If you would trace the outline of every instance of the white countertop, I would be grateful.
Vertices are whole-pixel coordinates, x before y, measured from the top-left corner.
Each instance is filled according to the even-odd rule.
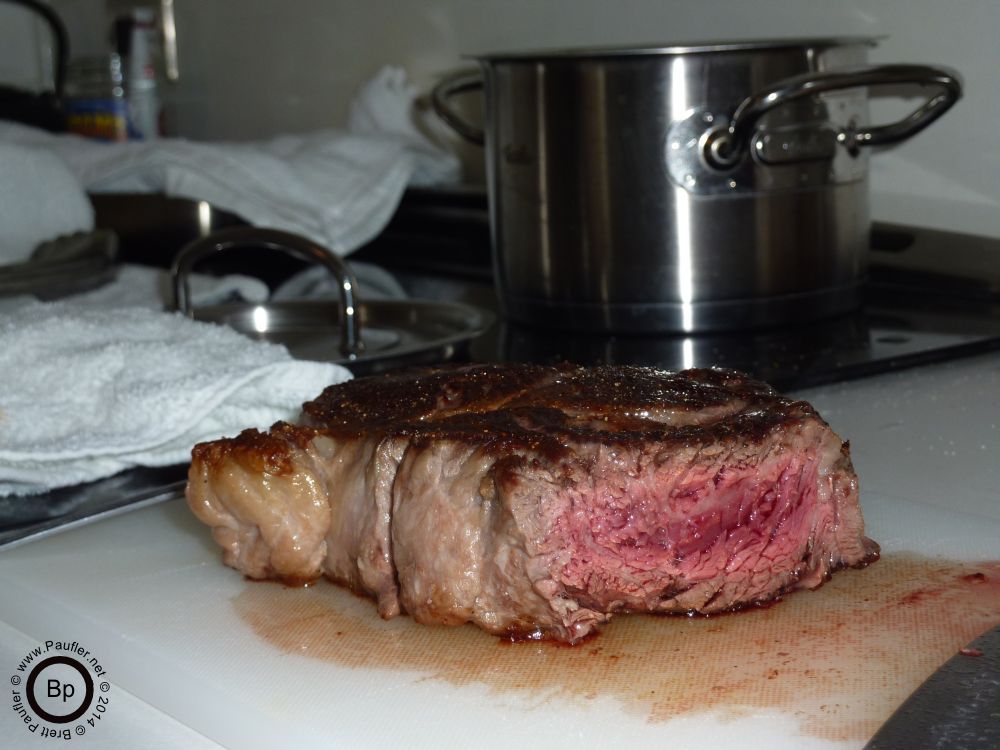
[[[375,746],[395,738],[405,745],[461,745],[470,726],[482,732],[474,745],[504,747],[533,740],[552,746],[575,745],[581,741],[660,740],[669,735],[675,746],[702,746],[737,741],[743,746],[840,748],[860,746],[856,737],[803,737],[795,731],[795,717],[777,712],[744,711],[728,719],[702,724],[700,714],[660,722],[640,720],[623,705],[598,694],[569,705],[560,695],[511,696],[477,683],[437,685],[433,674],[375,679],[359,666],[330,666],[259,643],[225,603],[239,600],[248,585],[236,573],[222,567],[205,530],[192,520],[181,502],[174,500],[0,553],[0,673],[9,678],[23,654],[47,639],[77,640],[102,653],[107,662],[113,702],[105,723],[69,744],[75,747],[176,747],[191,748],[267,746],[294,735],[299,746]],[[992,354],[827,386],[801,392],[851,445],[870,535],[889,553],[909,550],[961,560],[1000,560],[1000,354]],[[28,748],[44,743],[23,730],[8,701],[0,716],[0,733]],[[395,620],[384,627],[393,633],[413,632]],[[364,609],[369,604],[349,597],[346,606]],[[321,583],[308,592],[333,588]]]

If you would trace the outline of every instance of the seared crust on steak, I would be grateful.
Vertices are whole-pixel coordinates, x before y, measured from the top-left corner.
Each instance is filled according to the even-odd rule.
[[[385,618],[405,611],[421,622],[451,624],[473,622],[493,633],[577,641],[617,611],[716,612],[767,601],[795,588],[814,588],[839,567],[865,565],[877,556],[877,545],[864,537],[856,480],[846,446],[807,403],[785,398],[766,385],[735,372],[711,369],[670,373],[649,368],[516,365],[473,365],[413,370],[359,379],[331,387],[305,406],[301,426],[279,423],[267,434],[254,431],[195,447],[188,490],[189,503],[223,548],[225,562],[252,577],[302,581],[324,575],[374,597]]]

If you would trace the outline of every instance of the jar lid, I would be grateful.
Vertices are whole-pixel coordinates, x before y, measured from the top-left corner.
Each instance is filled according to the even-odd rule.
[[[116,53],[110,53],[105,55],[80,57],[70,60],[67,66],[67,76],[71,84],[75,82],[86,82],[105,81],[120,85],[123,80],[123,69],[121,57]]]

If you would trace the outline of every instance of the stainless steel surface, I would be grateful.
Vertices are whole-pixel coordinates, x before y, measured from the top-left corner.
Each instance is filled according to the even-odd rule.
[[[920,65],[881,65],[818,73],[809,73],[781,81],[748,97],[737,107],[728,126],[718,126],[706,132],[703,138],[703,155],[709,166],[724,170],[735,166],[745,153],[758,122],[768,112],[797,100],[824,93],[862,87],[897,85],[919,85],[936,89],[936,93],[908,116],[891,124],[864,128],[849,122],[848,128],[838,131],[836,141],[853,151],[860,147],[892,144],[909,138],[925,128],[951,108],[961,95],[962,87],[956,72]]]
[[[978,638],[950,659],[923,683],[890,718],[866,746],[866,750],[994,750],[1000,746],[1000,625]]]
[[[30,496],[7,496],[0,499],[0,549],[8,548],[131,510],[182,496],[187,477],[187,465],[154,468],[146,467],[134,469],[100,480]]]
[[[537,49],[518,51],[494,52],[474,57],[487,57],[494,60],[545,61],[559,58],[568,59],[616,58],[655,55],[671,55],[775,50],[791,47],[808,47],[817,49],[858,44],[875,45],[881,37],[847,35],[830,37],[795,37],[755,40],[725,41],[719,40],[695,42],[685,44],[618,46]]]
[[[340,308],[330,313],[334,326],[339,332],[340,347],[339,352],[347,361],[355,359],[363,352],[362,324],[357,312],[358,307],[355,292],[357,282],[346,264],[332,252],[300,236],[277,230],[247,227],[223,230],[191,242],[179,252],[172,267],[173,307],[191,317],[195,315],[190,303],[189,274],[194,265],[206,257],[237,247],[260,247],[281,251],[307,262],[314,262],[326,267],[338,281],[340,296]]]
[[[714,333],[622,335],[604,332],[570,332],[502,321],[470,344],[469,355],[476,361],[577,362],[583,364],[639,364],[673,369],[715,365],[743,370],[784,390],[799,389],[993,351],[1000,347],[1000,266],[994,261],[1000,251],[1000,238],[986,237],[874,221],[869,240],[870,268],[860,309],[824,320],[761,329]],[[366,260],[388,266],[410,294],[419,297],[460,300],[490,310],[498,309],[490,263],[488,203],[484,185],[475,196],[468,188],[412,188],[403,199],[399,215],[376,245],[361,253]]]
[[[837,143],[841,132],[866,116],[867,101],[853,92],[834,101],[803,103],[799,107],[778,109],[770,115],[768,127],[749,137],[752,158],[746,158],[746,148],[740,149],[735,162],[723,169],[716,161],[727,157],[717,151],[726,142],[729,118],[723,111],[694,110],[684,119],[670,124],[664,155],[669,177],[674,186],[681,188],[691,195],[752,198],[762,194],[792,193],[810,189],[821,190],[829,186],[859,184],[867,179],[868,160]],[[828,113],[832,105],[837,111],[836,121],[832,122]]]
[[[357,303],[356,314],[365,331],[365,349],[352,358],[343,357],[338,347],[339,329],[337,318],[340,307],[337,303],[308,300],[297,300],[256,305],[236,304],[203,307],[195,310],[195,319],[228,325],[250,337],[284,344],[294,356],[303,359],[339,362],[347,366],[356,374],[370,373],[405,364],[431,363],[449,360],[472,339],[484,332],[494,322],[491,313],[465,304],[416,300],[381,300]]]
[[[791,81],[863,66],[872,38],[773,41],[616,50],[486,55],[479,58],[486,97],[485,137],[495,271],[503,313],[514,321],[569,329],[613,332],[698,331],[737,329],[824,317],[856,307],[866,271],[869,225],[867,151],[842,147],[840,134],[866,132],[869,125],[867,90],[852,88],[797,95],[781,107],[754,115],[750,147],[733,167],[722,172],[706,163],[704,152],[711,132],[727,132],[733,114],[748,97]],[[447,96],[473,84],[466,78],[443,82],[438,109],[447,109]]]

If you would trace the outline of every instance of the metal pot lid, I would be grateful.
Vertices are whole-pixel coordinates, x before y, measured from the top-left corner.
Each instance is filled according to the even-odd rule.
[[[460,346],[481,333],[494,321],[491,314],[468,305],[418,300],[395,300],[359,301],[356,295],[357,282],[347,264],[327,249],[301,236],[277,230],[250,227],[223,230],[191,242],[178,253],[172,268],[174,308],[197,320],[227,325],[252,338],[283,344],[297,358],[342,363],[357,374],[382,370],[398,365],[437,362],[452,358]],[[207,256],[239,246],[254,246],[281,251],[294,257],[326,267],[338,283],[341,298],[336,301],[292,300],[253,304],[241,303],[192,308],[187,278],[194,265]]]
[[[229,304],[197,308],[193,313],[196,320],[227,325],[251,338],[285,345],[296,358],[341,363],[357,374],[381,371],[400,365],[439,362],[453,358],[463,345],[482,333],[493,323],[494,315],[469,305],[420,300],[381,300],[358,303],[356,312],[363,331],[363,350],[353,355],[344,354],[341,348],[340,303],[332,301],[292,300],[259,304]]]
[[[713,41],[675,44],[652,44],[629,46],[606,46],[497,52],[467,55],[467,58],[490,62],[511,61],[531,62],[549,60],[631,57],[763,51],[797,48],[818,49],[834,47],[863,45],[873,47],[885,36],[839,36],[835,37],[802,37],[753,40]]]

